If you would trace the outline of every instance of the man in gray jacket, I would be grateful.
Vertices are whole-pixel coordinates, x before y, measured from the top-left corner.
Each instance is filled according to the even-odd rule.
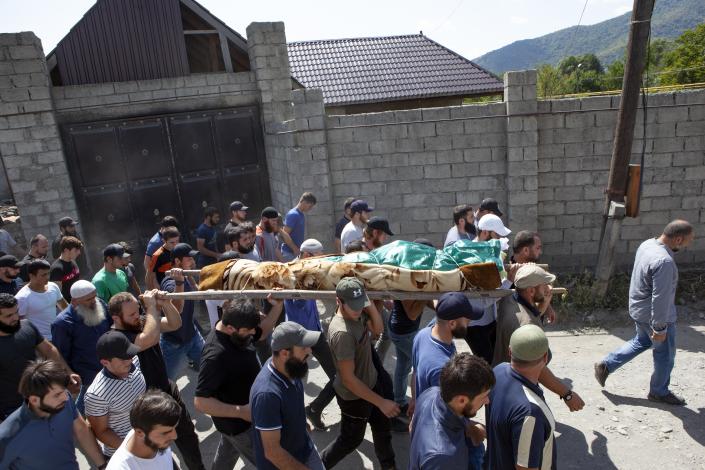
[[[675,341],[676,325],[675,297],[678,281],[678,271],[674,258],[674,253],[688,246],[694,238],[693,226],[685,220],[674,220],[667,225],[660,237],[647,240],[641,244],[637,251],[631,279],[629,295],[629,313],[636,325],[636,336],[622,346],[608,355],[600,362],[595,364],[595,376],[600,385],[604,387],[608,375],[640,354],[653,346],[654,371],[651,377],[648,400],[681,406],[686,404],[685,400],[669,390],[670,377],[674,364],[676,349]]]

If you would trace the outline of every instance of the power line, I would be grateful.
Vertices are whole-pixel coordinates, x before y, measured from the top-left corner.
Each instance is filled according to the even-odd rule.
[[[443,21],[436,26],[432,31],[431,29],[431,33],[433,33],[439,29],[447,23],[447,22],[456,12],[460,7],[463,4],[464,0],[460,0],[452,10]]]

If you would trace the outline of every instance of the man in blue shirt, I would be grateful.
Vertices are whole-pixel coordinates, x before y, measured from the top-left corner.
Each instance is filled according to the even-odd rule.
[[[678,270],[673,254],[688,246],[694,238],[693,226],[685,220],[674,220],[667,225],[659,237],[646,240],[638,248],[632,273],[629,294],[629,313],[636,326],[636,336],[608,355],[600,362],[595,364],[595,376],[599,384],[604,387],[608,375],[640,354],[653,346],[654,371],[651,377],[648,399],[652,401],[681,406],[685,405],[686,401],[669,390],[671,372],[674,366],[676,350],[675,340],[676,328],[676,316],[675,297],[678,281]]]
[[[196,247],[199,253],[197,263],[199,269],[216,262],[219,254],[217,247],[217,232],[216,227],[220,221],[220,213],[216,207],[206,207],[204,214],[204,222],[196,229]]]
[[[52,333],[52,341],[70,367],[74,371],[81,377],[82,387],[76,402],[76,406],[80,412],[84,414],[84,393],[102,367],[96,353],[96,344],[101,335],[109,330],[112,325],[112,317],[107,314],[107,306],[102,300],[97,298],[96,289],[91,282],[84,280],[78,280],[71,287],[70,291],[72,299],[69,307],[62,311],[51,325]]]
[[[285,217],[283,230],[288,235],[290,239],[284,238],[284,243],[281,244],[281,251],[285,262],[291,261],[299,255],[299,246],[303,243],[305,236],[305,213],[311,210],[316,204],[316,198],[311,192],[304,192],[297,205],[288,212]]]
[[[539,378],[548,361],[548,340],[540,327],[531,324],[519,327],[512,335],[510,341],[510,349],[511,363],[503,363],[494,368],[496,383],[490,394],[485,419],[488,435],[487,470],[546,469],[556,469],[555,420],[544,398],[539,382]]]
[[[307,330],[296,323],[287,321],[274,328],[272,335],[272,358],[265,363],[252,386],[250,393],[250,401],[252,420],[255,430],[253,438],[257,469],[262,470],[286,469],[291,470],[323,470],[324,466],[307,431],[306,418],[304,408],[304,393],[302,379],[308,372],[307,360],[311,354],[311,347],[317,343],[322,333]]]
[[[435,470],[481,468],[480,466],[470,466],[470,462],[466,434],[474,435],[474,423],[468,419],[475,416],[480,408],[489,403],[488,396],[495,380],[492,370],[484,360],[469,353],[462,353],[452,357],[440,371],[440,386],[432,386],[420,395],[412,423],[409,465],[409,470]],[[480,435],[474,444],[479,445],[483,441]]]
[[[176,300],[172,302],[181,315],[181,325],[178,330],[162,333],[160,345],[162,350],[169,380],[176,381],[178,373],[188,358],[197,370],[200,364],[204,341],[195,324],[194,314],[195,300]],[[185,243],[179,243],[172,251],[172,268],[169,275],[163,279],[160,287],[163,292],[190,292],[198,288],[194,281],[183,274],[183,270],[194,269],[195,259],[198,253],[189,245]]]
[[[105,469],[106,463],[94,436],[83,417],[78,413],[66,388],[71,380],[68,372],[60,363],[49,360],[32,361],[25,370],[20,380],[19,390],[24,399],[24,403],[0,424],[0,468],[7,469],[40,470],[48,469],[63,470],[79,470],[75,454],[75,444],[77,443],[99,470]]]

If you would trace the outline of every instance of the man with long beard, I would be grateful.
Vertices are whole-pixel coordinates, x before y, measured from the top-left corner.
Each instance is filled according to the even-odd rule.
[[[363,232],[363,241],[368,251],[371,251],[382,246],[386,242],[388,237],[394,235],[389,226],[387,219],[376,216],[370,218],[367,222],[367,224]]]
[[[76,410],[67,389],[72,380],[69,373],[62,363],[48,360],[31,362],[25,369],[19,382],[19,390],[24,400],[23,405],[0,424],[0,469],[79,469],[75,454],[75,446],[78,445],[99,470],[106,469],[105,459],[98,447],[95,437],[84,419]]]
[[[277,326],[272,334],[272,357],[263,366],[252,386],[250,393],[251,412],[254,429],[253,438],[257,468],[263,470],[287,469],[292,470],[323,470],[324,466],[308,432],[304,407],[304,388],[302,380],[308,372],[307,360],[313,355],[311,347],[318,343],[321,332],[307,330],[297,323],[286,321]]]
[[[212,417],[215,427],[220,433],[220,441],[214,457],[212,470],[232,470],[240,456],[254,465],[255,461],[252,439],[250,403],[250,389],[261,368],[257,353],[253,343],[269,336],[282,313],[282,301],[269,300],[272,307],[266,317],[262,317],[253,302],[248,299],[236,299],[224,304],[222,318],[211,331],[206,340],[202,355],[201,366],[195,393],[194,404],[197,410]]]
[[[430,387],[420,395],[412,424],[409,466],[409,470],[426,469],[461,468],[461,469],[482,468],[471,464],[471,457],[468,450],[466,433],[472,435],[475,424],[468,418],[473,418],[481,407],[489,403],[488,395],[495,382],[493,371],[484,360],[469,353],[461,353],[452,357],[440,371],[439,386]],[[481,439],[472,443],[479,445]]]
[[[55,361],[67,367],[64,360],[56,347],[51,343],[43,338],[35,326],[28,319],[19,320],[17,300],[9,294],[1,293],[0,298],[0,421],[4,419],[22,404],[23,398],[18,392],[18,384],[26,366],[38,356]],[[70,374],[71,382],[69,386],[71,393],[78,394],[80,387],[80,377],[76,374]]]
[[[146,382],[147,389],[154,388],[161,390],[174,398],[181,408],[181,415],[176,429],[178,436],[175,442],[181,453],[187,466],[191,470],[204,469],[197,436],[189,413],[181,398],[177,385],[168,379],[165,363],[159,342],[161,333],[178,330],[181,325],[181,316],[172,302],[165,298],[163,292],[152,290],[144,293],[141,297],[146,314],[140,317],[140,307],[136,298],[131,293],[123,292],[112,297],[108,305],[108,310],[114,324],[115,329],[124,333],[128,339],[140,348],[138,355],[141,370]]]
[[[275,261],[282,262],[283,258],[281,253],[277,236],[280,232],[279,221],[280,214],[274,207],[267,207],[262,211],[260,223],[256,227],[256,239],[255,241],[256,249],[262,261]]]
[[[95,285],[86,280],[78,280],[71,287],[70,292],[72,299],[70,305],[58,315],[52,324],[52,341],[71,368],[80,375],[83,386],[76,401],[76,406],[80,412],[84,414],[84,397],[85,391],[102,367],[96,355],[96,344],[101,335],[109,330],[113,324],[112,320],[107,314],[107,305],[97,297]]]

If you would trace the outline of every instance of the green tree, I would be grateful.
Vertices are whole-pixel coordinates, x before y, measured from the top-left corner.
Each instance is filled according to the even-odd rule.
[[[624,69],[624,62],[621,60],[617,60],[608,66],[604,76],[603,82],[606,90],[621,90],[623,85]]]
[[[542,64],[537,71],[537,95],[540,97],[546,97],[567,94],[567,87],[563,76],[558,69],[549,64]]]
[[[675,40],[675,48],[671,51],[666,53],[664,59],[665,66],[662,74],[660,80],[662,84],[684,84],[705,82],[705,22],[690,30],[686,31]]]

